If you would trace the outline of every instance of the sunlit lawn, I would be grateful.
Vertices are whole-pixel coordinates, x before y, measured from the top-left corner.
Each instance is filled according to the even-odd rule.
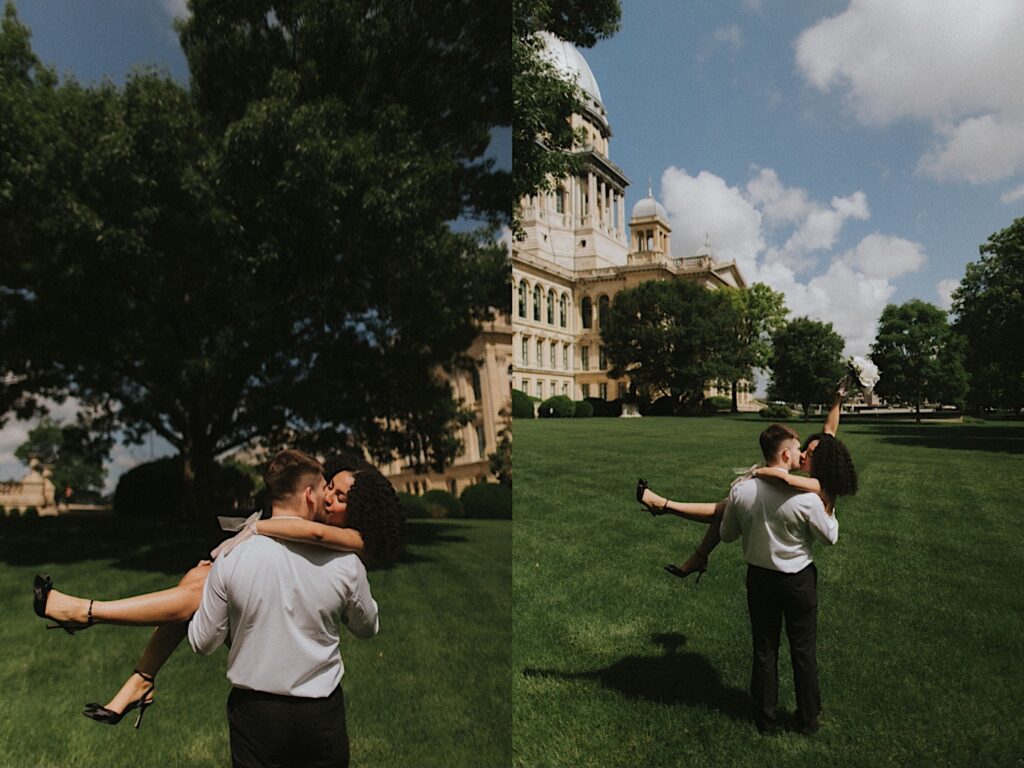
[[[178,527],[157,527],[117,520],[0,520],[0,604],[3,618],[0,687],[5,705],[0,725],[0,766],[155,767],[230,766],[225,706],[229,688],[225,675],[226,651],[200,658],[184,643],[157,678],[156,702],[136,733],[127,717],[116,728],[95,723],[80,715],[84,702],[105,699],[131,671],[150,633],[149,629],[101,626],[70,636],[61,631],[47,631],[31,609],[31,581],[37,570],[52,574],[57,587],[76,594],[108,598],[169,587],[218,537]],[[395,568],[370,571],[371,586],[381,609],[381,633],[370,642],[343,636],[344,686],[354,766],[506,766],[511,761],[510,636],[511,525],[509,521],[411,521],[408,554]]]
[[[1024,766],[1024,561],[1018,497],[1024,470],[1024,425],[1015,422],[977,425],[849,424],[840,428],[860,471],[861,494],[839,503],[840,540],[833,549],[819,549],[819,664],[823,693],[822,731],[810,739],[789,731],[772,739],[759,736],[749,719],[750,644],[744,585],[745,566],[739,545],[721,545],[700,585],[685,583],[663,572],[663,564],[682,561],[703,534],[703,526],[676,518],[648,516],[632,499],[636,476],[646,476],[655,490],[679,500],[714,500],[725,496],[734,469],[758,461],[757,436],[766,422],[746,416],[705,419],[655,418],[515,422],[514,640],[513,647],[514,765],[524,766]],[[791,670],[783,639],[780,706],[792,716]],[[793,423],[805,435],[819,425]]]

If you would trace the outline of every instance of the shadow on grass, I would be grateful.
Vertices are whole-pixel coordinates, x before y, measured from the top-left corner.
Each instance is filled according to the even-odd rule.
[[[99,560],[112,560],[112,568],[162,573],[169,575],[183,574],[227,536],[213,521],[147,520],[111,517],[63,516],[38,518],[0,518],[0,562],[16,566],[38,566],[44,564],[68,564]],[[407,548],[399,560],[400,565],[433,560],[421,552],[424,548],[465,542],[466,538],[455,524],[408,520],[406,530]],[[371,566],[369,570],[382,570],[390,566]]]
[[[992,427],[964,425],[949,426],[937,425],[893,425],[876,427],[862,431],[877,436],[881,442],[902,446],[980,451],[1017,454],[1024,453],[1024,426],[1007,426]]]
[[[724,685],[718,672],[708,660],[700,654],[680,651],[686,642],[686,637],[678,633],[660,633],[652,636],[652,643],[662,646],[663,654],[658,656],[627,656],[606,667],[586,672],[568,672],[557,670],[525,669],[522,673],[529,677],[541,677],[568,680],[589,680],[619,692],[627,697],[668,705],[704,705],[736,720],[750,720],[750,695],[745,691]]]

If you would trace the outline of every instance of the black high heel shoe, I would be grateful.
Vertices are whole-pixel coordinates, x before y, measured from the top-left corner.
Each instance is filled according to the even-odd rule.
[[[649,486],[645,478],[640,478],[637,483],[636,490],[636,498],[645,510],[649,511],[652,516],[658,516],[666,513],[665,507],[658,509],[643,502],[643,495],[645,490],[648,490]]]
[[[88,703],[82,714],[97,722],[112,725],[118,724],[128,712],[134,709],[138,709],[139,713],[134,726],[136,730],[140,728],[142,718],[146,709],[154,703],[152,696],[155,686],[155,677],[136,669],[132,672],[139,675],[146,682],[150,684],[143,693],[140,698],[130,703],[120,712],[116,712],[96,703]]]
[[[682,568],[673,564],[669,564],[663,567],[669,573],[683,579],[694,573],[697,573],[697,579],[695,580],[695,584],[699,584],[700,579],[703,574],[707,572],[706,561],[704,567],[696,567],[689,569]]]
[[[34,579],[33,592],[33,605],[35,613],[42,618],[47,618],[56,623],[47,625],[47,629],[53,629],[60,628],[73,635],[78,631],[91,627],[94,623],[92,614],[93,600],[89,602],[87,622],[83,624],[79,622],[54,619],[46,615],[46,607],[49,595],[52,589],[52,580],[49,575],[41,576],[37,574]]]

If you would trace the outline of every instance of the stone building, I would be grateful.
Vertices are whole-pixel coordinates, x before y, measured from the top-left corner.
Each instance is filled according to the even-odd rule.
[[[33,460],[27,474],[19,481],[9,481],[0,483],[0,504],[8,515],[16,509],[23,514],[30,508],[34,508],[41,516],[58,514],[58,510],[56,502],[55,487],[51,479],[51,469],[40,464],[38,460]]]
[[[576,400],[591,396],[614,401],[626,392],[628,381],[610,379],[599,332],[616,293],[648,280],[686,279],[695,281],[711,289],[747,286],[735,263],[717,260],[708,242],[693,255],[675,256],[671,247],[671,229],[666,211],[651,192],[634,206],[626,223],[625,192],[630,183],[624,172],[610,160],[611,127],[596,79],[585,59],[575,47],[544,32],[546,54],[564,76],[581,86],[586,104],[582,114],[572,116],[572,125],[583,130],[587,143],[577,150],[584,156],[581,175],[559,181],[552,192],[530,196],[520,201],[523,238],[512,244],[512,345],[514,364],[512,387],[541,398],[564,394]],[[748,404],[750,394],[740,393],[740,406]]]
[[[511,407],[511,388],[510,377],[512,362],[511,336],[512,328],[509,317],[502,313],[492,321],[484,324],[467,353],[479,363],[472,373],[458,373],[450,379],[456,399],[473,409],[476,418],[457,433],[464,446],[463,453],[442,473],[417,474],[407,460],[397,460],[381,469],[398,491],[417,494],[434,489],[446,490],[458,496],[466,486],[482,482],[497,482],[489,466],[489,455],[495,452],[501,431]]]

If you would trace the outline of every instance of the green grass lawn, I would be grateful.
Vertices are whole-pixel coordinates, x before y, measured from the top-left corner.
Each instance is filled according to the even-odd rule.
[[[513,741],[516,766],[1024,766],[1024,547],[1021,543],[1019,485],[1024,475],[1024,425],[1004,422],[979,425],[848,424],[840,428],[860,472],[861,492],[839,502],[840,540],[834,548],[819,548],[819,666],[823,698],[822,730],[815,736],[760,737],[749,720],[750,635],[745,602],[745,565],[739,543],[719,546],[699,586],[664,573],[663,564],[682,561],[703,535],[704,526],[674,517],[652,517],[632,499],[637,476],[645,476],[655,490],[676,500],[711,501],[725,497],[733,470],[760,460],[756,439],[766,421],[744,416],[706,419],[658,418],[515,422],[513,614]],[[780,663],[780,708],[792,715],[793,701],[791,669],[784,638]],[[819,424],[793,422],[802,435],[816,430]]]
[[[230,687],[225,677],[226,650],[200,658],[184,642],[157,679],[156,702],[136,733],[129,717],[115,727],[94,723],[79,714],[85,701],[104,701],[129,674],[151,630],[100,625],[72,637],[59,630],[47,631],[31,610],[31,581],[36,572],[50,572],[58,589],[99,599],[170,587],[208,548],[211,538],[180,527],[152,527],[120,520],[47,519],[0,521],[0,607],[2,611],[0,689],[5,704],[0,726],[0,767],[47,767],[230,766],[225,704]],[[397,567],[370,571],[371,586],[381,609],[381,633],[369,642],[343,636],[344,684],[353,766],[508,766],[511,760],[510,643],[511,627],[511,521],[451,521],[409,521],[409,549]]]

